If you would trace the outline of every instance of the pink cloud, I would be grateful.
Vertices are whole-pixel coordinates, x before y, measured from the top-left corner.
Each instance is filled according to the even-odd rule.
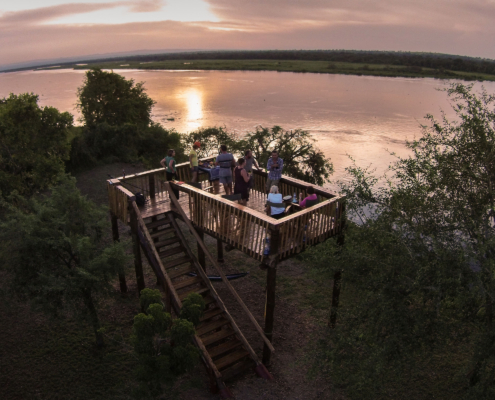
[[[349,0],[345,2],[333,0],[272,0],[268,2],[264,0],[207,0],[213,12],[220,18],[220,22],[182,22],[170,21],[142,23],[82,26],[60,25],[43,25],[42,22],[68,14],[119,6],[128,6],[132,12],[149,12],[163,6],[164,2],[151,0],[147,1],[124,1],[95,4],[76,3],[71,5],[41,8],[36,10],[0,15],[0,32],[1,64],[47,58],[150,49],[180,48],[185,49],[344,49],[429,51],[495,58],[495,48],[491,39],[495,33],[495,4],[487,0],[438,0],[434,2],[427,0],[408,1],[404,0],[387,0],[375,1]]]

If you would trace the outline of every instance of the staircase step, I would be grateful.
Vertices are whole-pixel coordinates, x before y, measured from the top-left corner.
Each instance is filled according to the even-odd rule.
[[[195,271],[195,269],[190,263],[189,265],[181,267],[182,268],[172,269],[167,269],[167,273],[170,279],[173,279],[180,276],[187,274],[187,273]]]
[[[199,336],[206,334],[223,326],[229,323],[229,322],[226,318],[222,318],[217,320],[206,323],[199,326],[196,330],[196,334]]]
[[[250,358],[247,358],[238,363],[235,364],[225,369],[221,372],[223,381],[227,381],[235,377],[248,369],[253,369],[256,365],[254,361]]]
[[[193,261],[187,256],[185,256],[180,258],[179,258],[168,261],[163,263],[165,268],[168,270],[168,269],[173,268],[182,264]]]
[[[184,293],[179,294],[179,298],[181,301],[185,299],[189,294],[194,293],[202,294],[208,292],[209,292],[209,288],[197,288],[188,291],[182,292]]]
[[[213,296],[207,295],[205,296],[204,297],[205,305],[212,304],[210,303],[214,303],[217,301],[212,297]]]
[[[249,352],[243,348],[228,354],[225,356],[215,361],[214,362],[218,370],[221,370],[240,361],[243,358],[249,355]]]
[[[180,241],[177,237],[173,237],[171,238],[165,239],[154,243],[154,244],[157,249],[161,247],[167,246],[172,244],[180,242]]]
[[[185,279],[178,282],[173,283],[174,288],[177,290],[190,286],[197,283],[202,282],[202,279],[198,277],[193,277],[191,278]]]
[[[151,238],[153,238],[158,237],[163,235],[168,234],[175,232],[175,230],[173,227],[169,227],[171,228],[162,229],[152,233],[150,233]]]
[[[208,352],[211,358],[214,358],[234,349],[242,344],[239,340],[235,339],[234,340],[230,340],[223,343],[215,347],[208,349]]]
[[[169,218],[165,218],[155,221],[145,224],[148,229],[153,229],[162,226],[166,226],[164,225],[170,226],[170,221],[167,219]]]
[[[181,245],[173,248],[164,250],[165,251],[158,252],[160,257],[162,260],[167,257],[177,254],[185,252]]]
[[[206,321],[214,317],[215,316],[220,314],[223,313],[223,310],[219,308],[215,308],[204,312],[203,317],[199,320],[202,322]]]
[[[204,345],[207,346],[223,339],[235,333],[234,330],[229,327],[228,328],[219,330],[219,331],[212,334],[206,337],[202,338],[201,339]]]

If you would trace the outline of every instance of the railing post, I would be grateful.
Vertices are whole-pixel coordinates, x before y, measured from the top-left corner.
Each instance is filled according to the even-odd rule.
[[[111,212],[110,212],[112,231],[113,237],[113,241],[118,243],[119,239],[118,220],[118,219],[116,215]],[[122,265],[118,273],[121,293],[127,293],[127,287],[124,269]]]
[[[265,326],[264,330],[266,336],[272,343],[274,320],[275,297],[276,287],[276,278],[277,266],[279,257],[280,233],[279,229],[270,228],[270,259],[268,264],[267,273],[266,295],[265,316]],[[262,363],[267,366],[270,362],[271,352],[267,345],[264,343]]]
[[[154,174],[151,174],[148,176],[149,180],[149,191],[150,199],[154,199],[155,197],[155,179]]]
[[[221,239],[217,239],[217,261],[220,262],[224,262],[224,252],[223,243]]]
[[[134,261],[135,270],[139,296],[140,296],[141,292],[145,287],[144,275],[143,271],[141,254],[140,249],[140,245],[138,235],[138,224],[137,217],[136,213],[132,204],[136,199],[131,199],[130,216],[130,225],[133,245]]]

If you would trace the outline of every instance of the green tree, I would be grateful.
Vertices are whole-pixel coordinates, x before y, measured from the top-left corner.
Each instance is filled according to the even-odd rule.
[[[347,200],[349,214],[360,224],[349,224],[344,247],[340,247],[332,240],[311,251],[308,256],[317,269],[330,276],[338,269],[342,269],[345,286],[354,292],[352,302],[345,304],[339,311],[340,322],[335,330],[326,333],[321,342],[320,363],[330,368],[333,377],[348,385],[350,394],[357,398],[366,393],[384,394],[389,380],[407,376],[422,363],[455,344],[462,343],[469,347],[471,355],[459,373],[460,384],[465,385],[465,398],[493,398],[495,394],[495,338],[493,322],[493,303],[495,296],[495,238],[494,221],[495,147],[495,98],[484,91],[474,94],[470,85],[454,84],[447,90],[457,116],[452,122],[444,116],[440,122],[428,115],[429,125],[423,127],[423,137],[407,145],[413,151],[409,158],[400,158],[391,168],[394,177],[387,182],[380,182],[370,171],[353,166],[348,169],[353,179],[341,186]]]
[[[127,80],[117,73],[102,71],[99,67],[86,72],[86,78],[83,85],[78,90],[79,101],[78,106],[82,114],[83,120],[87,127],[91,128],[101,123],[106,123],[112,126],[120,126],[126,123],[147,126],[152,122],[151,117],[151,112],[154,102],[145,92],[143,81],[134,85],[134,79]]]
[[[249,132],[240,144],[246,149],[251,149],[256,158],[261,162],[261,165],[266,166],[268,159],[271,155],[271,151],[276,150],[279,152],[279,156],[284,160],[284,174],[308,182],[321,185],[328,179],[333,170],[333,165],[315,145],[316,140],[312,138],[309,132],[298,129],[294,130],[285,130],[277,125],[270,129],[261,127],[258,127],[255,132]]]
[[[201,144],[201,146],[198,150],[198,154],[200,158],[210,157],[219,155],[220,147],[223,144],[227,145],[230,151],[238,152],[242,151],[242,147],[239,147],[238,140],[241,139],[234,134],[227,131],[221,127],[209,127],[207,128],[201,128],[194,132],[189,133],[188,135],[184,136],[184,147],[188,149],[192,148],[194,142],[198,140]]]
[[[139,365],[136,371],[137,378],[141,383],[137,393],[138,397],[156,397],[162,393],[162,384],[169,384],[174,381],[176,377],[190,370],[197,362],[199,358],[199,351],[191,344],[191,340],[195,333],[194,325],[198,323],[205,307],[204,299],[198,294],[194,293],[189,295],[183,302],[180,318],[172,320],[171,315],[164,311],[159,290],[145,289],[141,291],[141,308],[147,312],[135,315],[131,341],[139,361]]]
[[[38,102],[38,96],[33,94],[23,94],[17,95],[11,94],[8,98],[0,99],[0,190],[3,196],[7,196],[15,190],[22,195],[31,195],[37,191],[45,189],[54,182],[58,174],[64,171],[64,161],[68,159],[70,149],[69,138],[73,117],[67,112],[61,113],[53,107],[39,107]]]
[[[84,84],[78,89],[79,101],[78,106],[82,113],[85,126],[77,131],[72,141],[70,160],[67,164],[68,170],[75,171],[92,166],[98,162],[109,163],[120,161],[125,162],[142,161],[147,167],[151,168],[160,166],[159,162],[165,155],[168,149],[175,148],[178,161],[184,157],[179,134],[173,130],[169,131],[151,120],[151,111],[154,101],[148,97],[144,90],[143,83],[134,84],[134,80],[128,80],[117,74],[94,69],[87,72]]]
[[[217,155],[221,144],[227,145],[230,151],[238,155],[244,155],[245,150],[250,149],[259,162],[261,166],[266,166],[272,151],[277,150],[284,161],[284,169],[283,174],[315,184],[322,185],[333,172],[333,165],[315,145],[315,141],[311,136],[309,132],[297,129],[289,131],[275,125],[272,129],[258,127],[255,132],[249,132],[243,137],[218,127],[202,129],[191,133],[184,140],[185,147],[191,147],[196,140],[200,141],[201,147],[199,151],[200,157],[207,157]]]
[[[111,283],[119,272],[128,262],[128,257],[125,253],[125,241],[106,246],[104,233],[108,223],[105,210],[98,207],[80,194],[75,185],[75,179],[62,175],[60,183],[52,189],[50,195],[40,199],[34,198],[27,200],[18,197],[16,203],[18,208],[4,203],[7,208],[5,221],[0,226],[2,261],[12,275],[12,289],[20,297],[30,302],[33,307],[54,316],[70,313],[76,320],[89,322],[93,328],[98,346],[103,344],[98,308],[99,300],[115,292]]]

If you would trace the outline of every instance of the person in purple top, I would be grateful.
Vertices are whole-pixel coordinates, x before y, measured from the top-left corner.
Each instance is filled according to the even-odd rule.
[[[316,200],[318,199],[313,187],[308,187],[307,191],[308,195],[303,201],[302,198],[302,194],[300,194],[299,205],[303,208],[307,207],[306,206],[306,202],[309,200]]]
[[[282,176],[283,164],[283,160],[278,156],[278,152],[274,149],[272,152],[271,158],[268,160],[267,165],[268,176],[266,184],[266,190],[268,194],[272,186],[278,186],[280,180]]]

